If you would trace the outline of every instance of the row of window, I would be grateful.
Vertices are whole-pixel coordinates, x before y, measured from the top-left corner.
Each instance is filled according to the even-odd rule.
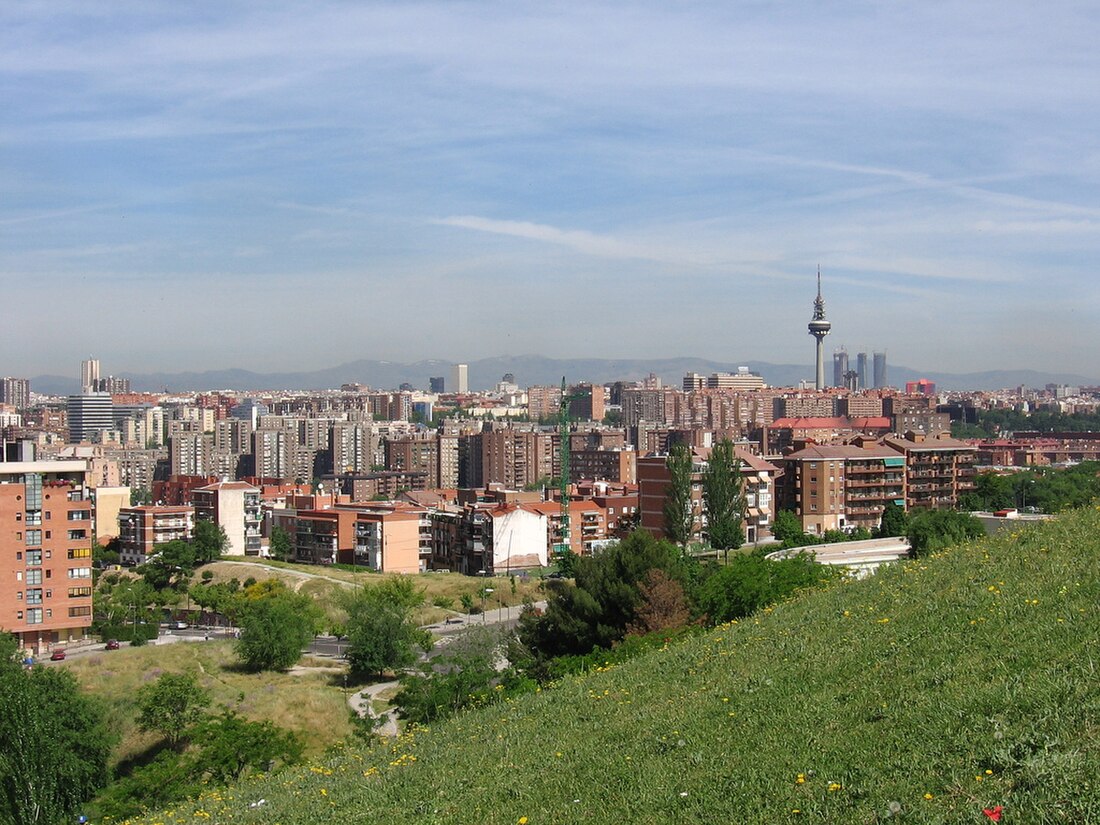
[[[51,511],[41,511],[36,510],[26,512],[26,518],[25,523],[31,525],[40,524],[44,520],[52,520],[52,515]],[[72,521],[91,521],[91,511],[87,510],[72,510],[67,512],[67,520]],[[17,512],[15,515],[15,521],[24,521],[24,512]]]
[[[43,558],[47,559],[52,559],[52,550],[33,550],[26,552],[26,562],[27,566],[37,566],[42,564]],[[67,550],[67,559],[73,559],[92,558],[92,553],[91,548],[72,548]],[[16,556],[16,560],[23,560],[23,551],[17,551]]]
[[[43,531],[38,529],[29,529],[25,531],[25,540],[23,532],[16,532],[16,540],[24,540],[27,547],[41,546],[43,538]],[[67,540],[74,541],[86,540],[88,537],[88,531],[84,529],[71,529],[67,531]],[[44,536],[46,540],[52,538],[52,531],[46,530]]]
[[[31,604],[41,604],[44,599],[52,599],[52,589],[43,590],[39,588],[31,588],[26,591],[24,600],[24,591],[16,591],[16,599]],[[88,597],[92,595],[92,588],[88,586],[68,588],[68,597],[73,598]]]

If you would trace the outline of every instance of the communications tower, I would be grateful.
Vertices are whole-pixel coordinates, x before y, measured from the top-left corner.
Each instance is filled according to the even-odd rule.
[[[823,340],[830,333],[831,323],[825,317],[825,306],[821,291],[820,267],[818,268],[817,279],[818,292],[814,304],[814,312],[812,320],[808,323],[808,333],[816,339],[816,379],[815,386],[818,391],[825,389],[825,376],[823,356]]]

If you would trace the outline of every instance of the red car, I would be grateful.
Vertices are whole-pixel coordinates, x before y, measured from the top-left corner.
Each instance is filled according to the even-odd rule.
[[[105,650],[116,650],[120,649],[120,643],[116,640],[112,639],[105,642]]]
[[[50,657],[50,661],[61,661],[66,659],[66,653],[64,649],[54,649]]]

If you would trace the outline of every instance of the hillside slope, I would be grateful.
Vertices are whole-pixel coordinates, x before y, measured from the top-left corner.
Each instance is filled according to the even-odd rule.
[[[879,572],[876,577],[805,595],[749,621],[724,627],[638,660],[404,737],[395,744],[333,757],[332,761],[253,781],[152,819],[157,822],[311,823],[332,822],[594,823],[817,822],[989,822],[982,810],[1003,806],[1003,822],[1089,822],[1100,816],[1098,649],[1100,578],[1100,511],[1088,510],[1064,516],[1055,522]]]

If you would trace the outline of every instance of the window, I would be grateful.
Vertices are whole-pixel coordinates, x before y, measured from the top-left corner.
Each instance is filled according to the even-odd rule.
[[[45,511],[44,514],[44,519],[47,520],[51,520],[51,512],[49,511]]]
[[[51,537],[51,531],[47,530],[46,532],[45,530],[45,537],[46,539],[50,539]]]
[[[68,532],[68,539],[71,541],[86,539],[87,537],[87,529],[70,529]]]
[[[42,604],[42,589],[30,589],[26,591],[26,600],[28,604]]]
[[[42,608],[33,608],[26,611],[26,620],[28,624],[38,624],[43,622],[43,612]]]
[[[67,555],[68,559],[90,558],[92,556],[92,552],[91,548],[76,548],[67,550]]]
[[[83,597],[88,597],[92,595],[92,587],[74,587],[68,589],[68,595],[70,598]]]
[[[68,512],[67,517],[69,521],[83,521],[90,520],[90,512],[86,510],[73,510]]]
[[[43,574],[41,569],[27,571],[26,576],[26,583],[29,585],[40,585],[42,582]]]
[[[31,529],[26,531],[26,538],[25,542],[27,546],[40,546],[42,542],[42,531],[38,529]]]
[[[90,616],[92,608],[89,606],[79,606],[77,607],[72,607],[68,608],[68,614],[70,618],[83,617]]]
[[[29,566],[40,566],[42,563],[42,553],[39,549],[38,551],[27,551],[26,556],[26,564]]]
[[[72,568],[68,570],[68,578],[72,579],[91,578],[91,568]]]

